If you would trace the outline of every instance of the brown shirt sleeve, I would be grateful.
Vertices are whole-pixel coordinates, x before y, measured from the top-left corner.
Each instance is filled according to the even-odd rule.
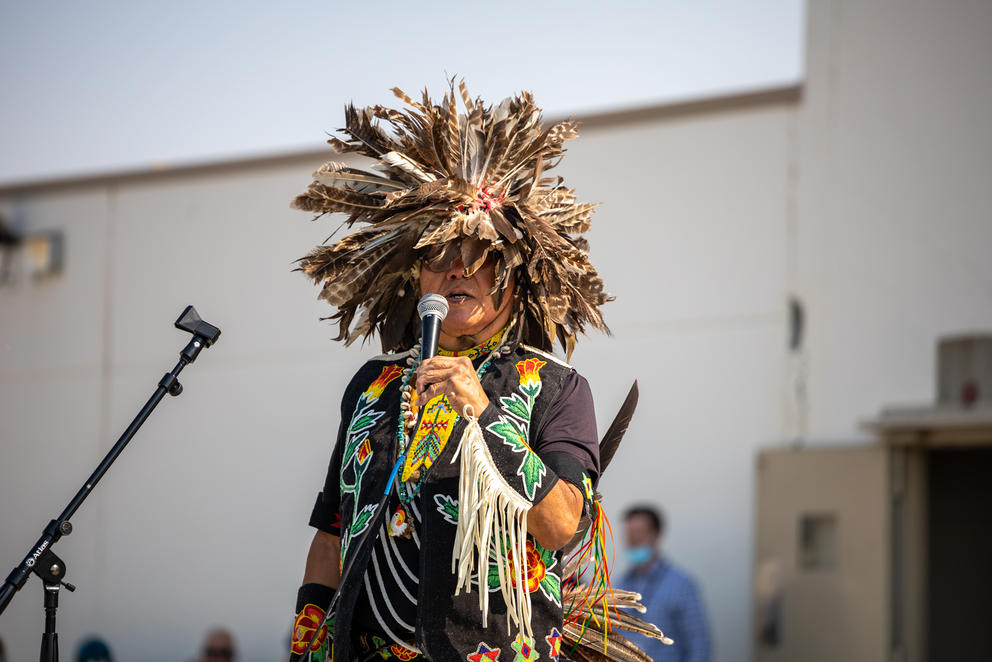
[[[555,469],[556,462],[548,460],[559,454],[565,454],[575,460],[589,476],[594,484],[598,481],[600,464],[597,427],[591,390],[586,379],[573,370],[566,379],[559,397],[549,409],[537,438],[532,447],[534,451]]]

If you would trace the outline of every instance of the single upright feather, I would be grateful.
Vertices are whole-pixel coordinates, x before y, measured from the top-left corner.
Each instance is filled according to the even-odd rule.
[[[638,402],[639,394],[638,384],[635,380],[617,414],[600,442],[600,470],[604,472],[612,460],[629,426]]]

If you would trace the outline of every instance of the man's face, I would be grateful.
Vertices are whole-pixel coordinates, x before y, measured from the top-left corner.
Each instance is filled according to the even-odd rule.
[[[424,262],[420,276],[420,296],[430,293],[436,293],[445,297],[449,306],[448,314],[442,323],[442,345],[446,337],[453,339],[468,336],[475,337],[486,331],[495,333],[501,325],[508,321],[513,299],[509,294],[503,297],[502,306],[496,309],[494,297],[489,294],[495,284],[495,258],[491,256],[471,277],[465,277],[463,264],[460,259],[455,259],[446,270],[432,271],[430,263]]]
[[[656,548],[659,538],[659,534],[653,527],[653,522],[647,515],[635,514],[625,520],[625,527],[626,541],[628,548],[647,547]]]
[[[224,631],[215,631],[208,635],[204,644],[203,659],[207,662],[230,662],[234,657],[234,642],[230,635]]]

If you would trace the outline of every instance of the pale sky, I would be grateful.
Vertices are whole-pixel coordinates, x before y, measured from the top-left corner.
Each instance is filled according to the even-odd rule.
[[[493,103],[519,89],[529,89],[549,116],[658,104],[793,83],[803,78],[803,0],[557,1],[446,2],[222,1],[0,0],[0,184],[205,162],[321,147],[328,132],[343,125],[342,105],[399,104],[388,90],[395,85],[414,95],[426,85],[437,96],[444,92],[447,74],[465,78],[471,93]]]

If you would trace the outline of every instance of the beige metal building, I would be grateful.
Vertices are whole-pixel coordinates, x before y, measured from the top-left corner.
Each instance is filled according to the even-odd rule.
[[[887,660],[913,662],[946,660],[978,662],[992,658],[988,596],[992,588],[992,518],[987,507],[992,500],[992,405],[968,407],[945,403],[938,407],[885,415],[871,424],[878,430],[878,444],[848,447],[765,450],[758,457],[755,598],[756,659],[762,662],[799,659],[810,662]]]
[[[659,501],[671,516],[668,552],[700,579],[711,618],[718,662],[733,662],[763,655],[755,637],[754,580],[760,555],[755,460],[760,448],[798,439],[807,447],[862,444],[874,438],[858,424],[895,402],[933,402],[934,342],[950,332],[992,328],[992,192],[987,175],[992,170],[991,5],[983,2],[913,3],[826,0],[809,4],[806,77],[795,86],[588,118],[561,169],[583,199],[602,202],[590,237],[594,260],[618,300],[604,309],[614,336],[582,341],[573,361],[593,385],[601,427],[606,425],[634,377],[641,381],[641,407],[626,442],[602,485],[615,526],[629,501]],[[59,628],[66,648],[90,631],[105,636],[121,659],[188,660],[208,625],[230,625],[245,660],[279,659],[309,538],[306,517],[325,470],[346,377],[376,348],[339,347],[309,284],[291,270],[292,262],[334,229],[287,208],[328,153],[317,150],[276,158],[12,185],[0,190],[0,214],[23,233],[62,232],[65,263],[60,273],[34,279],[25,249],[5,249],[7,279],[0,288],[0,567],[11,566],[70,497],[170,367],[184,339],[170,324],[189,302],[224,333],[184,374],[185,393],[164,402],[74,520],[77,530],[58,545],[78,592],[63,596]],[[0,620],[11,660],[34,656],[42,627],[40,585],[34,578]],[[801,302],[807,321],[803,344],[789,350],[789,297]],[[859,467],[869,478],[885,474],[887,451],[867,450]],[[783,660],[815,659],[801,630]],[[885,640],[884,621],[858,621],[860,627]],[[857,591],[839,596],[838,609],[851,609],[862,599]],[[885,643],[862,659],[890,659]]]

